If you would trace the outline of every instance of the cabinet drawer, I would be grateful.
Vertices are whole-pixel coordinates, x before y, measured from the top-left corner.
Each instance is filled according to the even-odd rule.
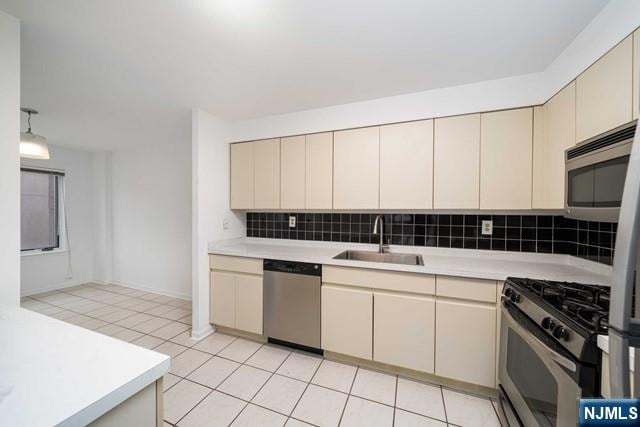
[[[446,276],[437,276],[436,296],[439,296],[469,300],[494,303],[497,301],[497,282],[492,280],[477,279]]]
[[[263,275],[263,260],[261,259],[240,257],[221,255],[210,255],[210,269],[229,271],[251,274]]]
[[[427,274],[355,268],[347,267],[323,266],[323,282],[327,283],[368,288],[433,295],[435,292],[435,276]]]

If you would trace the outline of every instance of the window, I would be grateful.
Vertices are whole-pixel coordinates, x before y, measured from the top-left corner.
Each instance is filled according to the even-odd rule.
[[[21,168],[21,251],[49,251],[60,247],[62,226],[61,221],[62,200],[61,193],[64,173],[55,171],[26,168]]]

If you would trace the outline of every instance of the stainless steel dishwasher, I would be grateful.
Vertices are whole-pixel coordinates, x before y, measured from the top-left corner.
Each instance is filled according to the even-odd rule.
[[[320,343],[321,277],[321,264],[316,264],[274,260],[264,260],[264,333],[271,342],[293,345],[310,351],[321,352]]]

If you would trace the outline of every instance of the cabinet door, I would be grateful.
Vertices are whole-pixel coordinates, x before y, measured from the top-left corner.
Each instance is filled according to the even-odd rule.
[[[534,137],[533,160],[533,209],[564,209],[565,171],[565,150],[575,145],[575,82],[572,82],[553,97],[542,107],[536,107],[534,111]]]
[[[323,284],[321,292],[321,334],[322,348],[329,351],[365,359],[372,360],[372,346],[373,332],[372,328],[373,310],[373,292],[340,288]]]
[[[580,142],[630,121],[632,117],[632,36],[629,36],[606,54],[580,75],[576,81],[576,142]]]
[[[210,319],[211,323],[232,328],[235,328],[235,283],[234,274],[216,271],[212,271],[210,275]]]
[[[633,45],[634,47],[633,60],[633,118],[637,120],[640,116],[640,28],[634,32],[633,37]]]
[[[333,209],[377,209],[379,205],[379,126],[335,132],[334,136],[334,166]]]
[[[254,207],[254,162],[253,143],[250,142],[246,143],[230,144],[230,205],[231,209],[250,209]]]
[[[380,209],[432,209],[433,171],[433,120],[420,121],[383,126],[380,129]]]
[[[488,387],[495,387],[496,335],[496,306],[473,302],[439,299],[436,303],[436,344],[435,375]]]
[[[283,209],[305,209],[305,203],[305,136],[281,138],[281,203],[280,207]]]
[[[237,329],[261,335],[263,330],[263,280],[262,276],[243,275],[239,274],[235,276],[236,296],[235,307],[236,317],[235,321]]]
[[[280,207],[280,139],[268,139],[270,140],[253,141],[255,162],[254,185],[254,208],[259,209],[276,209]]]
[[[331,209],[333,205],[333,132],[313,134],[306,136],[306,201],[305,205],[306,209]]]
[[[434,209],[479,209],[480,147],[480,114],[469,115],[435,119],[434,125]]]
[[[480,114],[481,116],[480,209],[531,209],[532,172],[533,122],[533,108],[525,108]]]
[[[375,292],[374,297],[374,348],[373,357],[376,361],[430,373],[434,372],[435,299],[429,297],[392,294]]]

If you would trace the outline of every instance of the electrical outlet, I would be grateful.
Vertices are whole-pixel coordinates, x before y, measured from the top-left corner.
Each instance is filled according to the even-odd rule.
[[[289,227],[291,228],[295,228],[296,226],[296,217],[294,216],[289,216]]]
[[[229,228],[229,223],[228,219],[224,218],[226,219],[223,219],[223,230],[228,230]]]
[[[492,235],[493,231],[493,224],[492,220],[482,220],[482,227],[481,234],[484,235]]]

